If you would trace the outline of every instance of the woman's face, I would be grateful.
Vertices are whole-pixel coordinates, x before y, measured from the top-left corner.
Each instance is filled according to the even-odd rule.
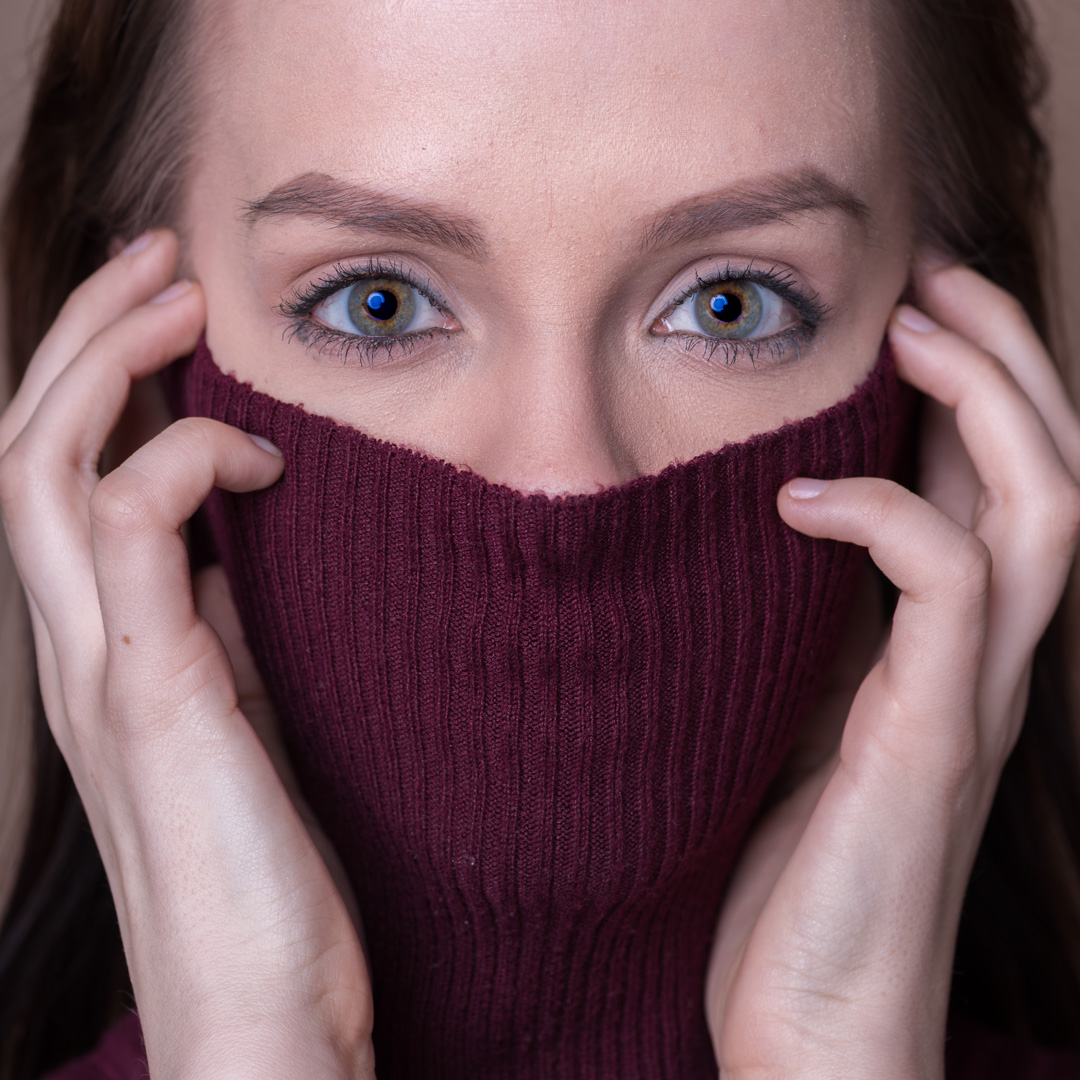
[[[847,395],[876,360],[888,314],[905,286],[911,254],[907,192],[880,81],[867,4],[849,0],[668,0],[663,4],[625,0],[235,0],[214,7],[207,77],[214,91],[189,203],[189,270],[207,290],[209,343],[220,365],[259,389],[388,440],[412,446],[524,491],[592,492],[814,413]]]

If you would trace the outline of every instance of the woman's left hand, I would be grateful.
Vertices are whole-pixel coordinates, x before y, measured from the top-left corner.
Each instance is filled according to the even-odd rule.
[[[861,544],[901,594],[878,658],[854,695],[837,750],[762,821],[747,844],[725,899],[709,970],[705,1004],[714,1047],[725,1080],[748,1077],[940,1078],[955,939],[964,893],[1002,769],[1018,737],[1026,705],[1034,651],[1063,594],[1080,531],[1080,423],[1047,353],[1017,300],[972,271],[954,266],[918,273],[919,309],[899,307],[888,330],[899,373],[928,396],[920,497],[886,480],[859,478],[786,485],[777,499],[782,519],[803,533]]]

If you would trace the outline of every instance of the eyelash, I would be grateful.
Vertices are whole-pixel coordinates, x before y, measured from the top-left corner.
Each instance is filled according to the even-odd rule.
[[[344,365],[353,359],[362,364],[375,362],[378,358],[388,361],[399,354],[407,355],[420,344],[436,335],[450,336],[451,331],[440,328],[418,330],[394,337],[369,337],[347,334],[318,322],[310,316],[321,302],[340,290],[367,279],[387,278],[415,288],[440,312],[450,315],[446,305],[427,281],[418,280],[401,266],[390,260],[375,258],[356,265],[337,263],[318,280],[297,288],[292,295],[278,304],[278,312],[290,322],[283,335],[287,343],[296,340],[317,351],[337,353]]]
[[[700,350],[704,360],[711,362],[720,350],[722,362],[729,366],[744,357],[754,366],[764,350],[776,362],[781,362],[793,347],[800,356],[802,346],[809,343],[832,313],[832,308],[821,299],[819,293],[807,294],[799,288],[792,273],[774,266],[768,269],[757,269],[752,261],[741,268],[735,268],[729,262],[723,269],[704,277],[695,274],[695,280],[670,301],[656,319],[666,318],[682,303],[701,290],[726,281],[749,281],[769,289],[792,306],[801,319],[799,324],[766,338],[755,340],[715,339],[676,330],[663,335],[664,340],[676,339],[689,354]]]
[[[316,307],[333,293],[369,278],[389,278],[415,288],[441,313],[451,314],[429,282],[420,280],[391,260],[374,258],[356,266],[338,262],[322,278],[297,289],[277,307],[281,315],[290,321],[283,336],[318,351],[336,353],[344,364],[354,359],[363,364],[411,353],[417,346],[439,334],[448,337],[451,331],[440,328],[423,329],[394,337],[368,337],[347,334],[320,323],[310,316]],[[687,353],[699,352],[710,363],[720,350],[722,362],[730,366],[743,356],[754,366],[764,350],[778,363],[794,348],[797,356],[831,315],[832,309],[816,294],[806,294],[797,286],[793,275],[776,267],[757,269],[752,262],[738,270],[730,264],[705,278],[695,274],[695,281],[669,302],[657,318],[664,318],[698,291],[726,281],[750,281],[769,289],[791,305],[800,317],[800,323],[770,337],[757,340],[713,339],[678,330],[664,335],[664,340],[677,339]]]

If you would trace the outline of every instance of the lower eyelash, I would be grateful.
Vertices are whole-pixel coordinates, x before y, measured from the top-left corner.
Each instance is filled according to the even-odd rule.
[[[812,340],[820,327],[832,313],[832,309],[816,295],[805,295],[794,284],[793,276],[788,272],[778,273],[775,267],[765,270],[755,270],[752,261],[740,270],[728,263],[722,271],[705,278],[696,275],[696,280],[668,305],[668,313],[699,290],[726,281],[749,280],[775,292],[795,308],[803,321],[798,325],[764,339],[714,339],[680,330],[663,335],[665,340],[678,339],[686,352],[693,353],[700,349],[706,361],[712,361],[719,349],[722,361],[727,366],[734,365],[740,357],[746,357],[753,368],[762,353],[768,353],[776,364],[783,361],[794,347],[797,357],[801,356],[801,348]]]
[[[756,367],[756,363],[763,353],[767,353],[775,364],[785,360],[793,347],[797,358],[801,358],[801,348],[813,338],[817,327],[802,325],[793,327],[767,338],[756,340],[716,339],[677,331],[664,336],[666,340],[678,339],[684,350],[691,355],[701,349],[702,358],[708,362],[712,361],[719,350],[722,354],[721,361],[727,366],[732,366],[741,358],[746,358],[752,367]]]
[[[415,331],[400,336],[374,337],[346,334],[316,322],[309,316],[320,301],[338,289],[368,277],[391,277],[420,290],[438,308],[444,307],[429,291],[394,264],[373,259],[366,267],[349,271],[340,265],[308,294],[299,294],[279,305],[279,311],[290,320],[282,336],[287,343],[295,340],[322,353],[336,353],[343,362],[374,363],[381,356],[384,361],[407,355],[437,334],[450,337],[449,331],[438,328]],[[731,366],[741,357],[747,357],[752,367],[764,351],[776,362],[783,361],[793,346],[798,356],[802,345],[809,343],[832,310],[815,295],[806,296],[793,286],[791,274],[754,270],[752,262],[741,270],[733,270],[730,264],[721,272],[704,279],[700,278],[669,305],[671,310],[698,290],[723,281],[750,280],[774,291],[794,306],[804,321],[799,325],[765,339],[715,339],[679,331],[664,336],[666,340],[679,339],[687,354],[701,350],[706,361],[712,361],[720,350],[724,364]]]
[[[399,355],[407,355],[418,345],[439,333],[449,336],[449,331],[437,328],[413,331],[399,336],[372,337],[349,334],[326,326],[314,320],[311,315],[320,302],[336,292],[366,279],[383,277],[396,280],[417,290],[437,309],[445,311],[445,307],[427,282],[419,281],[392,260],[372,259],[358,267],[339,263],[319,281],[297,292],[278,305],[278,310],[288,321],[282,337],[287,342],[297,341],[322,353],[338,354],[343,364],[350,362],[373,363],[381,356],[385,362]]]
[[[449,336],[449,331],[437,328],[415,331],[399,337],[369,337],[346,334],[320,324],[309,318],[296,318],[285,330],[283,338],[287,343],[297,340],[306,346],[322,353],[337,353],[343,365],[351,361],[357,362],[362,365],[376,362],[382,353],[382,360],[387,361],[400,355],[407,355],[419,344],[438,334]]]

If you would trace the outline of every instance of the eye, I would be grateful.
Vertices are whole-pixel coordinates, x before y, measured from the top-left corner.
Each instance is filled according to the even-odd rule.
[[[659,334],[686,333],[722,341],[756,340],[771,337],[799,325],[802,320],[794,306],[771,289],[749,279],[732,278],[703,284],[680,300],[654,324],[653,332]]]
[[[372,338],[391,338],[414,332],[447,326],[447,318],[418,288],[404,281],[388,277],[362,278],[328,295],[311,310],[312,316],[327,327],[340,333]]]

